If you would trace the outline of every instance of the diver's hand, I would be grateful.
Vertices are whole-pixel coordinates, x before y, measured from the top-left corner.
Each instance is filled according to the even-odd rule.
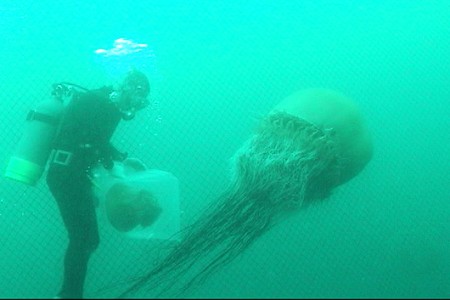
[[[128,153],[126,152],[121,152],[113,146],[111,144],[110,149],[110,153],[109,153],[112,160],[119,161],[123,161],[128,157]]]
[[[125,152],[123,153],[117,151],[115,154],[111,153],[111,155],[102,159],[101,162],[104,168],[108,170],[111,170],[115,165],[114,161],[122,162],[123,161],[128,157],[128,153]]]
[[[105,169],[110,170],[114,167],[114,163],[112,159],[110,158],[103,158],[102,160],[101,158],[101,163]]]
[[[123,161],[128,158],[128,153],[126,152],[122,152],[116,151],[116,152],[112,154],[112,159],[115,160],[119,161]]]
[[[140,160],[136,158],[127,158],[127,159],[123,161],[123,163],[126,168],[130,168],[135,171],[144,171],[148,169],[148,167]]]

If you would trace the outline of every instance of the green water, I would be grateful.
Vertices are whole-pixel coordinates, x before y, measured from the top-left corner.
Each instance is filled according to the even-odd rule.
[[[406,297],[446,298],[450,296],[450,221],[448,217],[450,210],[450,90],[448,71],[450,67],[450,1],[293,1],[178,1],[172,0],[138,1],[22,1],[2,0],[0,4],[0,80],[1,166],[3,170],[23,130],[24,118],[30,107],[50,95],[52,82],[70,81],[92,89],[113,82],[128,67],[135,66],[148,74],[152,85],[153,106],[130,122],[122,123],[112,139],[115,143],[151,167],[172,172],[180,181],[182,224],[188,224],[206,204],[215,199],[229,182],[229,158],[251,134],[257,119],[292,92],[307,87],[325,87],[339,90],[356,101],[361,108],[373,136],[375,150],[373,159],[360,175],[337,190],[327,201],[299,213],[271,230],[241,256],[183,297],[281,298]],[[0,298],[43,298],[55,296],[61,282],[63,257],[67,239],[57,208],[42,178],[35,188],[0,179]],[[90,261],[85,291],[86,297],[114,297],[116,285],[140,272],[161,255],[158,242],[128,239],[114,232],[99,210],[101,244]],[[119,37],[144,45],[142,51],[123,56],[105,56],[94,52],[99,49],[111,50]]]

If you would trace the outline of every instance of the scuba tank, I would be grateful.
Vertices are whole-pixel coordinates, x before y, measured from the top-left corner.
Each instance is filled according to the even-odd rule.
[[[46,167],[47,161],[50,155],[55,137],[58,130],[61,118],[63,114],[67,98],[73,97],[74,92],[71,86],[68,86],[63,83],[53,85],[52,97],[38,104],[34,109],[30,110],[26,118],[25,128],[22,136],[13,154],[8,163],[4,176],[30,185],[35,185],[42,175]]]

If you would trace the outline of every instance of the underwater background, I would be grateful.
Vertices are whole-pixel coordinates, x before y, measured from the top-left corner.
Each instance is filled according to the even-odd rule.
[[[144,161],[149,167],[171,172],[180,182],[181,226],[190,223],[206,205],[216,198],[229,183],[230,157],[251,134],[259,118],[285,97],[298,90],[311,87],[323,87],[338,90],[355,100],[363,112],[374,141],[374,156],[362,173],[336,190],[329,199],[300,212],[273,228],[237,259],[213,275],[206,282],[182,296],[189,298],[306,298],[377,297],[448,298],[450,294],[450,3],[446,0],[302,1],[183,1],[177,0],[96,1],[2,0],[0,4],[0,115],[0,166],[3,171],[21,136],[29,109],[50,96],[52,83],[69,81],[91,89],[110,84],[132,65],[147,73],[151,81],[153,105],[130,122],[122,122],[112,140],[119,148]],[[1,177],[0,186],[0,298],[47,298],[57,294],[62,277],[62,266],[67,237],[55,203],[43,178],[33,187]],[[84,296],[92,298],[113,297],[128,285],[123,282],[149,267],[164,251],[161,241],[131,239],[115,232],[99,209],[101,243],[90,262]],[[117,46],[118,38],[133,42],[123,53]],[[150,291],[141,297],[153,297]]]

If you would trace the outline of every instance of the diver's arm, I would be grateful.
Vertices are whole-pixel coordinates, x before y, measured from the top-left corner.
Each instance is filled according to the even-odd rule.
[[[105,168],[108,169],[112,169],[114,166],[114,161],[123,161],[128,157],[128,153],[124,152],[120,152],[116,147],[111,144],[113,143],[108,142],[101,147],[99,148],[100,154],[100,161]]]
[[[128,157],[128,153],[126,152],[120,152],[110,141],[109,144],[109,155],[113,161],[114,160],[119,161],[123,161]]]

